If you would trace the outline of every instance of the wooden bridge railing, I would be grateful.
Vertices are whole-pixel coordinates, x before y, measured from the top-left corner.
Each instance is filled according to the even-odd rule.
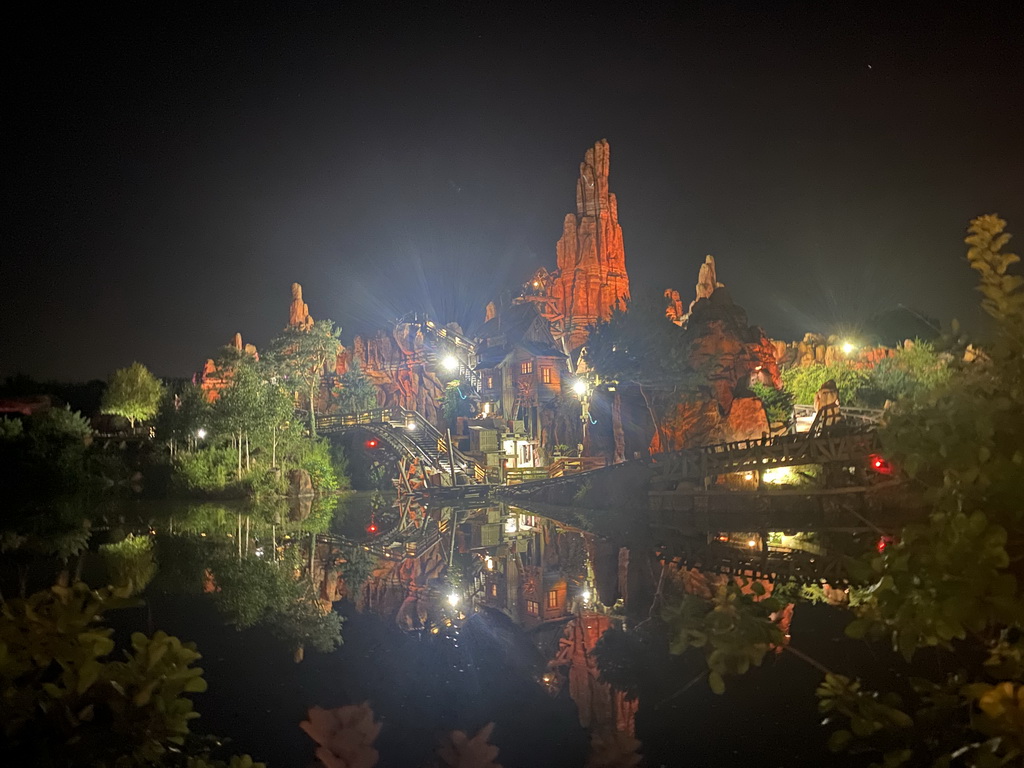
[[[318,416],[317,421],[318,430],[323,431],[358,425],[390,423],[392,416],[392,409],[375,409],[372,410],[354,413],[326,415]]]

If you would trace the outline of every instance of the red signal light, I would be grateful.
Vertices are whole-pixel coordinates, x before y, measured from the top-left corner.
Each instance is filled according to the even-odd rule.
[[[378,530],[378,528],[375,524],[371,523],[366,529],[369,534],[376,534]]]
[[[893,467],[886,459],[879,455],[873,453],[869,458],[870,467],[876,472],[882,474],[891,475],[893,472]]]
[[[375,439],[368,439],[365,444],[367,448],[372,449],[376,448],[378,445],[378,441]]]

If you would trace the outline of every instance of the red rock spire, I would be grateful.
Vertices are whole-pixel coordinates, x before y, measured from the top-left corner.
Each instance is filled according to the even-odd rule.
[[[562,236],[556,246],[558,274],[550,286],[549,295],[554,304],[553,309],[563,318],[562,324],[571,349],[582,345],[587,338],[588,328],[600,319],[608,319],[616,306],[622,307],[629,296],[629,284],[626,270],[622,231],[617,219],[617,203],[615,195],[608,192],[609,143],[602,139],[588,150],[581,165],[576,194],[577,213],[566,215]]]

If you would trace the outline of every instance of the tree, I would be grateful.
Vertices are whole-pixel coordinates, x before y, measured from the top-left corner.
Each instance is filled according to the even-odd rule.
[[[159,438],[166,441],[172,456],[177,452],[180,443],[191,449],[195,444],[200,431],[210,428],[211,406],[206,393],[198,384],[188,383],[176,391],[168,389],[165,393],[157,416],[156,431]]]
[[[102,412],[117,415],[127,418],[133,430],[137,421],[147,420],[157,413],[163,392],[163,385],[142,363],[133,362],[131,366],[115,371],[103,396],[102,403]]]
[[[316,436],[316,420],[315,413],[317,396],[326,366],[335,364],[340,345],[340,328],[336,328],[332,320],[315,321],[308,329],[295,326],[287,327],[271,344],[271,353],[279,373],[290,390],[303,396],[309,405],[310,432]]]
[[[342,413],[359,413],[374,409],[377,405],[377,388],[369,378],[362,370],[357,359],[353,358],[346,372],[341,376],[335,389],[332,394],[338,410]]]

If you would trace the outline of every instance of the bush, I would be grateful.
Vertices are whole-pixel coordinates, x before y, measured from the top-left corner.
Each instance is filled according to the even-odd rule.
[[[231,447],[208,447],[194,452],[179,453],[174,460],[175,484],[184,490],[206,492],[223,492],[234,478],[237,467],[237,452]]]
[[[881,360],[871,372],[870,383],[875,404],[881,407],[886,400],[894,401],[918,396],[947,382],[951,376],[952,370],[948,356],[937,353],[931,343],[918,341],[912,345],[898,349],[893,357]]]
[[[790,368],[782,372],[784,388],[790,392],[797,404],[813,404],[815,394],[826,381],[833,379],[837,384],[841,405],[854,407],[863,404],[862,393],[870,381],[870,373],[865,370],[851,367],[843,362],[830,365],[815,365]]]
[[[325,438],[316,438],[302,441],[299,446],[297,460],[298,466],[309,472],[314,491],[321,494],[332,493],[340,489],[341,485],[333,464],[330,441]]]
[[[127,538],[117,543],[101,545],[99,550],[107,569],[110,583],[114,587],[128,589],[132,595],[141,593],[152,579],[156,572],[153,541],[150,536],[134,536],[130,534]]]
[[[777,389],[755,381],[751,386],[751,390],[763,403],[769,422],[789,422],[792,417],[794,399],[792,393],[783,388]]]

